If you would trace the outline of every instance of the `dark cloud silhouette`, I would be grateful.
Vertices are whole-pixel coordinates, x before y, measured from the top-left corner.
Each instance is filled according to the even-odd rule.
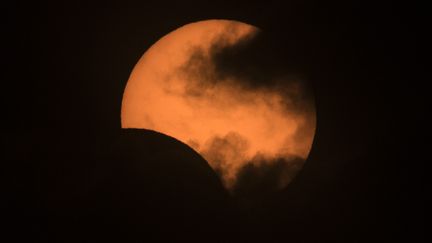
[[[214,40],[211,50],[211,61],[214,63],[218,79],[225,79],[229,77],[235,77],[241,80],[247,86],[251,88],[276,86],[281,79],[286,78],[290,71],[286,63],[280,61],[283,59],[278,52],[279,47],[274,45],[270,40],[268,35],[264,32],[259,32],[254,35],[243,38],[238,42],[233,45],[225,46],[221,44],[219,39]],[[288,79],[284,82],[290,82],[295,81],[292,79]]]
[[[258,156],[256,156],[251,163],[248,163],[241,168],[236,175],[237,179],[233,189],[234,195],[239,199],[241,203],[246,204],[246,206],[253,206],[263,200],[266,200],[271,195],[277,191],[282,189],[287,183],[287,181],[291,181],[304,164],[304,159],[298,157],[288,158],[289,159],[281,157],[269,160]]]
[[[198,97],[202,96],[204,90],[210,89],[219,84],[225,83],[229,80],[233,80],[245,90],[257,90],[261,89],[276,90],[286,98],[285,102],[289,109],[300,111],[311,110],[314,106],[314,100],[311,86],[306,79],[305,72],[302,68],[301,54],[293,51],[286,53],[287,46],[279,40],[278,36],[268,32],[258,29],[242,37],[234,43],[229,43],[229,38],[235,33],[235,29],[232,24],[227,26],[224,32],[214,38],[211,43],[209,50],[204,50],[203,48],[190,46],[190,57],[186,63],[179,69],[179,75],[186,77],[192,82],[187,83],[185,94],[194,97]],[[295,46],[289,49],[295,51]]]
[[[274,192],[282,189],[293,179],[296,174],[302,167],[305,161],[302,158],[295,156],[288,157],[282,156],[271,158],[266,157],[260,154],[256,154],[251,160],[245,155],[249,145],[247,139],[236,133],[232,132],[222,137],[218,136],[211,139],[205,146],[201,153],[207,160],[212,162],[212,167],[220,177],[224,179],[225,185],[235,197],[243,203],[250,204],[255,204],[264,199]],[[234,168],[237,164],[241,168]]]

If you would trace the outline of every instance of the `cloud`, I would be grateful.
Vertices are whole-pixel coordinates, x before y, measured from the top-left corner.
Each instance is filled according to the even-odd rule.
[[[246,154],[249,147],[248,140],[236,133],[230,131],[226,136],[222,137],[217,136],[209,140],[203,147],[198,149],[203,157],[208,161],[223,180],[226,187],[235,195],[245,199],[250,199],[259,198],[264,195],[272,192],[276,190],[281,189],[289,183],[300,169],[305,160],[297,156],[275,155],[256,153],[252,158]]]
[[[275,147],[269,151],[253,148],[251,144],[258,143],[248,136],[240,134],[234,129],[224,134],[209,138],[203,143],[191,142],[190,145],[200,152],[220,175],[226,187],[236,194],[248,194],[254,192],[259,194],[282,187],[288,183],[303,164],[313,136],[315,123],[313,99],[303,82],[290,76],[278,57],[275,58],[270,41],[257,29],[240,37],[234,44],[230,40],[238,33],[235,29],[235,25],[228,25],[225,30],[214,38],[209,46],[196,46],[189,48],[189,59],[178,69],[177,76],[187,80],[182,95],[193,107],[210,101],[210,105],[222,111],[221,117],[228,115],[232,109],[236,109],[238,113],[246,114],[253,111],[246,108],[255,107],[257,115],[266,120],[269,124],[262,124],[258,127],[265,130],[274,125],[271,120],[278,117],[287,118],[279,128],[287,131],[274,130],[268,133],[269,137],[259,137],[258,139],[271,139],[271,133],[285,133],[286,138],[278,139],[281,143],[275,144],[270,141],[258,141],[270,144]],[[263,107],[261,112],[258,107]]]
[[[257,199],[261,199],[275,191],[281,189],[289,183],[293,179],[295,175],[301,168],[304,162],[304,159],[297,157],[286,158],[284,157],[280,157],[269,160],[256,155],[251,161],[247,163],[241,168],[239,170],[236,176],[236,182],[232,190],[235,195],[245,200],[253,201],[257,201]]]
[[[237,175],[236,174],[239,168],[242,164],[247,163],[248,158],[247,153],[249,146],[247,139],[246,139],[237,133],[233,132],[229,132],[229,133],[222,137],[218,136],[212,138],[207,141],[202,148],[198,148],[200,152],[205,159],[210,162],[215,171],[222,177],[224,183],[226,187],[232,188],[236,180]]]

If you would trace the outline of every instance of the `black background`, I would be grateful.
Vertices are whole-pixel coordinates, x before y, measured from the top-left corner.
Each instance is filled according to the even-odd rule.
[[[419,68],[416,60],[417,40],[413,7],[389,2],[373,3],[282,1],[248,2],[233,1],[212,3],[203,1],[191,2],[145,1],[130,3],[124,1],[93,3],[82,1],[60,2],[39,4],[15,3],[4,7],[3,79],[2,84],[4,169],[7,230],[16,241],[24,237],[32,241],[53,242],[124,241],[141,242],[150,241],[251,242],[420,242],[422,235],[423,201],[420,197],[423,159],[418,145],[422,130],[420,112],[426,113],[418,91],[422,81],[414,70]],[[187,23],[213,18],[238,20],[257,26],[274,38],[278,54],[273,58],[287,64],[287,68],[309,80],[313,85],[317,109],[317,130],[311,154],[302,172],[285,190],[270,196],[258,207],[247,210],[238,209],[220,187],[214,174],[200,157],[173,139],[147,132],[120,132],[120,109],[123,90],[132,68],[144,52],[162,36]],[[144,168],[142,174],[137,173],[133,163],[162,164]],[[175,162],[193,161],[186,170]],[[146,181],[125,182],[128,178],[151,178]],[[138,144],[146,145],[142,148],[134,148]],[[407,153],[416,147],[417,153]],[[168,175],[172,179],[160,180]]]

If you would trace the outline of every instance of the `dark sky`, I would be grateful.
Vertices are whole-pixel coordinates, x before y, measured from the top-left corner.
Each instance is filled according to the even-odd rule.
[[[72,1],[40,4],[14,3],[4,9],[3,80],[2,84],[4,165],[8,230],[16,240],[24,238],[42,242],[144,242],[148,241],[183,242],[198,240],[202,242],[238,242],[256,240],[263,242],[391,242],[420,242],[423,224],[416,218],[423,218],[423,200],[420,196],[423,157],[409,150],[417,147],[422,117],[416,113],[424,111],[418,90],[424,77],[417,77],[417,42],[412,7],[387,3],[373,4],[323,1],[311,2],[299,1],[227,2],[209,3],[205,1],[185,2],[142,1],[133,3],[104,1],[100,4]],[[267,196],[261,204],[242,208],[220,187],[216,175],[197,154],[174,139],[146,131],[120,131],[120,108],[123,90],[132,68],[144,52],[157,40],[174,29],[190,22],[212,18],[233,19],[255,25],[273,37],[263,42],[279,48],[277,56],[258,52],[253,57],[260,63],[283,63],[290,72],[311,82],[315,95],[317,110],[317,131],[311,154],[303,170],[285,190]]]

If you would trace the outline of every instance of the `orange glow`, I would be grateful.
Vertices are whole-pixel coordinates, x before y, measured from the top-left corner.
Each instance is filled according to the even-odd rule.
[[[221,173],[224,184],[230,189],[235,183],[238,171],[247,163],[258,163],[257,157],[262,158],[268,163],[275,159],[297,157],[306,159],[310,150],[315,130],[315,111],[300,111],[280,89],[272,88],[250,88],[244,86],[234,77],[228,77],[211,85],[205,85],[202,75],[189,75],[184,68],[196,47],[203,51],[204,58],[210,54],[210,48],[215,39],[223,37],[222,45],[227,46],[233,45],[242,38],[255,34],[260,31],[253,26],[234,21],[220,20],[209,20],[186,25],[168,34],[153,45],[143,56],[136,65],[129,79],[123,97],[121,118],[122,128],[142,128],[154,130],[172,136],[189,145],[204,157],[214,169]],[[214,69],[210,63],[206,65],[205,75],[215,76]],[[294,94],[302,92],[300,86],[293,85],[289,88]],[[296,165],[290,174],[295,174],[301,166]],[[285,186],[291,178],[285,178],[281,186]]]

